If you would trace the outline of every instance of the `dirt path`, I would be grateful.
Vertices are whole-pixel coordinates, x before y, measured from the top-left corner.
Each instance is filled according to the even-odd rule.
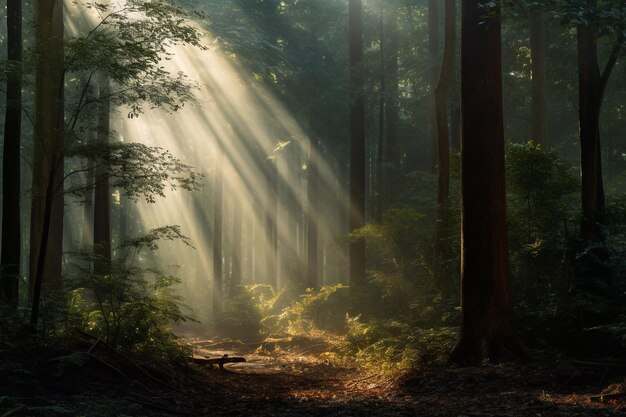
[[[624,370],[613,364],[536,363],[532,365],[495,365],[464,369],[438,368],[417,371],[413,374],[394,378],[372,371],[368,372],[348,366],[337,366],[325,359],[323,345],[294,343],[294,339],[249,343],[190,339],[197,349],[196,355],[209,357],[244,356],[248,362],[226,365],[225,369],[173,370],[170,380],[154,371],[155,378],[148,378],[125,360],[115,362],[103,352],[72,349],[19,349],[3,350],[0,359],[0,416],[56,417],[75,416],[97,417],[104,416],[256,416],[312,416],[527,417],[590,417],[626,415],[626,382]],[[596,398],[601,392],[608,394],[604,399]]]
[[[195,340],[199,355],[212,357],[244,355],[247,359],[246,363],[227,365],[227,372],[205,371],[207,385],[218,387],[233,401],[203,410],[207,414],[217,415],[336,416],[449,416],[457,417],[533,416],[605,416],[626,415],[626,396],[616,395],[603,401],[590,399],[605,389],[614,393],[626,391],[626,384],[610,385],[610,381],[622,381],[606,369],[574,367],[570,364],[522,366],[516,365],[487,366],[482,368],[454,369],[443,368],[420,372],[401,378],[392,378],[372,372],[368,373],[353,368],[333,366],[316,350],[293,348],[282,348],[280,343],[250,344],[220,344],[215,342]]]

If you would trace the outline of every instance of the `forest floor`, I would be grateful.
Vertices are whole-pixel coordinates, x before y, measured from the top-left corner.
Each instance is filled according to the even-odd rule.
[[[100,346],[86,344],[82,349],[0,346],[0,417],[17,416],[236,416],[445,416],[455,417],[550,416],[626,416],[626,366],[610,362],[563,361],[559,362],[538,361],[530,364],[509,364],[457,369],[448,367],[426,368],[402,375],[388,376],[374,369],[365,370],[329,361],[324,353],[327,347],[321,342],[284,339],[245,343],[239,341],[196,339],[187,339],[196,349],[195,356],[213,358],[243,356],[247,362],[224,365],[226,369],[201,368],[172,372],[146,371],[143,367],[122,358],[115,359]]]

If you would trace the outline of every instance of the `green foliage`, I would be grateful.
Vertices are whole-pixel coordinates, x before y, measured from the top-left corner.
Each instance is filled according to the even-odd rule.
[[[264,318],[272,315],[272,307],[276,299],[276,295],[271,285],[259,285],[242,286],[235,296],[230,298],[225,301],[223,311],[218,314],[214,321],[217,329],[220,333],[233,337],[242,337],[255,335],[259,335],[262,327],[261,323]]]
[[[525,144],[510,144],[507,149],[506,160],[507,178],[509,239],[510,243],[512,267],[517,291],[530,295],[549,290],[550,286],[556,285],[567,286],[568,259],[569,241],[576,231],[571,225],[575,222],[576,214],[571,208],[575,207],[578,179],[572,167],[562,162],[554,152],[545,152],[539,145],[529,142]]]
[[[279,318],[279,322],[291,332],[296,334],[305,333],[311,329],[315,329],[338,332],[344,330],[345,319],[349,306],[349,302],[348,287],[341,284],[331,286],[323,286],[319,290],[307,289],[306,293],[302,295],[289,307],[283,310]]]
[[[74,270],[69,279],[68,286],[70,290],[68,294],[70,321],[76,326],[127,352],[144,354],[154,358],[159,357],[163,359],[181,359],[188,353],[176,343],[176,337],[169,328],[170,324],[193,320],[192,316],[184,312],[184,306],[182,298],[176,294],[175,286],[180,283],[179,279],[172,275],[154,267],[144,267],[139,265],[142,250],[156,251],[158,247],[155,241],[163,239],[170,240],[179,238],[189,245],[188,239],[180,234],[178,226],[167,226],[152,231],[144,237],[127,242],[118,249],[131,248],[122,259],[114,261],[106,273],[95,273],[92,265],[104,262],[99,256],[98,247],[74,252],[75,259]]]
[[[432,273],[427,260],[430,255],[420,244],[420,236],[422,236],[423,216],[414,210],[406,208],[395,208],[386,211],[382,225],[371,223],[349,234],[349,239],[361,239],[365,240],[369,258],[368,264],[370,283],[367,293],[362,295],[364,299],[359,305],[368,306],[368,310],[363,312],[385,317],[410,314],[409,307],[417,297],[420,291],[426,289],[431,282]]]
[[[437,362],[443,364],[457,337],[457,329],[443,327],[437,328],[418,328],[397,320],[376,320],[365,322],[359,316],[348,318],[346,323],[347,335],[345,343],[342,347],[343,354],[354,358],[359,365],[380,369],[384,372],[392,372],[413,367],[420,364]]]
[[[90,88],[90,84],[95,73],[113,82],[113,88],[108,99],[115,104],[129,106],[131,110],[130,117],[142,113],[142,104],[147,103],[154,107],[165,107],[174,111],[180,108],[183,103],[194,98],[191,93],[193,86],[182,73],[172,74],[164,68],[161,62],[172,55],[170,48],[175,45],[191,45],[202,48],[199,32],[187,21],[191,16],[182,9],[160,0],[154,1],[136,0],[126,1],[122,6],[118,3],[106,4],[93,1],[77,1],[76,5],[96,14],[102,19],[94,26],[66,40],[66,69],[67,73],[88,74],[74,79],[85,90]],[[81,113],[80,106],[87,106],[93,104],[91,100],[81,101],[76,112]]]
[[[135,199],[142,195],[147,202],[154,203],[156,196],[164,197],[166,188],[173,190],[179,188],[190,191],[198,190],[201,186],[204,175],[195,171],[192,167],[182,162],[168,151],[158,147],[151,147],[138,143],[130,143],[116,142],[108,143],[94,142],[89,144],[77,143],[73,145],[68,156],[84,158],[88,161],[84,167],[75,170],[70,173],[66,177],[87,171],[95,171],[98,166],[103,165],[107,167],[106,174],[98,177],[100,181],[108,179],[112,187],[121,188],[129,198]],[[85,191],[92,190],[95,184],[77,184],[66,187],[65,192],[81,197]]]

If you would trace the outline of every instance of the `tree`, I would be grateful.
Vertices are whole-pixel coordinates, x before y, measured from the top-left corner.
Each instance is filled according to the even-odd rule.
[[[35,127],[33,171],[33,196],[31,208],[31,239],[29,281],[33,302],[31,313],[31,326],[36,326],[38,320],[39,304],[43,282],[51,293],[62,293],[62,270],[63,200],[54,196],[63,188],[64,116],[64,103],[63,8],[63,2],[56,0],[43,0],[36,3],[36,48],[37,57],[35,99]]]
[[[349,0],[349,52],[350,74],[350,187],[349,224],[349,231],[351,232],[360,228],[365,225],[365,113],[364,90],[363,51],[363,37],[362,4],[361,0]],[[351,289],[356,290],[363,286],[365,279],[365,244],[363,240],[357,240],[350,243],[349,253],[350,273],[349,271]]]
[[[7,0],[7,35],[8,59],[12,67],[8,74],[7,86],[3,152],[2,217],[2,249],[0,261],[0,270],[2,285],[2,296],[12,312],[16,310],[18,304],[21,249],[21,230],[20,207],[21,166],[20,143],[21,136],[22,68],[22,0]]]
[[[485,4],[479,0],[463,0],[462,5],[461,53],[462,139],[461,151],[462,215],[461,256],[461,332],[459,340],[450,358],[460,365],[479,364],[486,359],[497,360],[504,355],[512,344],[512,305],[508,245],[507,238],[502,93],[500,5],[496,2]]]
[[[308,204],[307,209],[307,254],[306,258],[307,262],[307,279],[306,284],[307,288],[318,288],[318,218],[320,211],[317,202],[319,198],[318,188],[319,175],[318,170],[319,146],[316,138],[311,138],[309,142],[309,159],[307,171],[307,200]]]
[[[438,159],[437,154],[439,150],[439,131],[436,110],[436,103],[435,90],[438,80],[439,71],[438,70],[439,46],[440,39],[439,8],[440,0],[428,0],[428,52],[430,63],[430,73],[429,82],[432,94],[433,105],[431,112],[431,123],[430,134],[431,152],[430,169],[434,171]]]
[[[223,158],[219,155],[216,159],[216,169],[214,178],[213,195],[214,214],[213,221],[213,292],[212,301],[214,314],[220,313],[222,309],[223,281],[223,254],[222,247],[223,235],[222,231],[223,221],[223,162]]]
[[[105,274],[109,271],[111,264],[111,240],[110,205],[110,191],[109,176],[107,172],[108,168],[105,164],[98,164],[95,169],[95,186],[93,204],[93,242],[96,254],[98,255],[97,260],[94,264],[94,273],[99,274]],[[110,91],[109,84],[109,80],[107,79],[101,81],[99,96],[100,94],[100,107],[98,113],[98,127],[97,138],[98,144],[105,148],[109,141],[110,127],[110,101],[109,97]]]
[[[449,214],[448,205],[450,182],[450,163],[449,159],[450,153],[448,121],[448,98],[450,91],[454,60],[456,39],[456,9],[455,0],[445,0],[445,35],[443,56],[437,84],[435,88],[435,109],[437,125],[438,147],[438,179],[436,232],[435,243],[435,269],[439,279],[439,285],[443,288],[450,289],[451,285],[447,280],[445,265],[447,240],[448,218]]]
[[[78,136],[74,129],[84,112],[101,101],[85,100],[93,76],[97,71],[117,88],[102,96],[111,103],[131,107],[129,117],[139,116],[145,103],[177,110],[183,101],[191,99],[191,86],[187,83],[183,74],[174,77],[160,65],[161,59],[168,54],[168,46],[178,43],[200,46],[197,31],[185,23],[186,14],[177,7],[158,1],[131,0],[122,8],[95,2],[77,2],[77,5],[95,10],[103,16],[102,20],[85,35],[63,41],[63,2],[56,0],[37,1],[35,138],[33,185],[33,199],[31,217],[30,284],[32,295],[31,325],[36,326],[39,313],[39,304],[43,281],[51,292],[62,293],[62,246],[64,182],[71,173],[64,176],[64,158],[71,155],[92,158],[97,154],[99,162],[94,166],[79,171],[86,172],[102,163],[110,167],[118,163],[116,174],[109,173],[108,177],[116,176],[129,195],[145,194],[148,201],[153,201],[153,194],[163,195],[164,184],[178,184],[183,188],[193,188],[199,177],[166,152],[132,143],[84,146],[74,139]],[[79,79],[83,87],[75,108],[68,112],[68,121],[64,123],[65,73],[81,73]],[[139,175],[138,163],[143,163],[143,173]],[[191,176],[176,176],[182,172]],[[131,13],[135,14],[132,20],[127,17]]]
[[[545,27],[544,14],[540,11],[532,13],[530,20],[530,40],[532,81],[532,138],[534,142],[546,148],[548,144],[547,129],[547,101],[546,68],[546,50]]]
[[[386,27],[384,53],[385,63],[384,76],[386,79],[384,91],[384,96],[385,102],[384,109],[385,113],[384,118],[384,144],[383,149],[385,153],[385,160],[387,168],[387,172],[383,175],[385,183],[384,189],[387,190],[384,200],[386,204],[392,204],[397,195],[400,169],[399,134],[399,77],[398,72],[399,68],[398,63],[399,53],[398,36],[398,9],[396,5],[392,5],[389,11]]]

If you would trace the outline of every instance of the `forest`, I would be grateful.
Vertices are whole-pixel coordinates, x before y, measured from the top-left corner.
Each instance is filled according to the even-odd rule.
[[[448,416],[452,417],[603,416],[626,414],[626,1],[615,0],[6,0],[0,9],[0,129],[2,139],[0,269],[0,416]]]

